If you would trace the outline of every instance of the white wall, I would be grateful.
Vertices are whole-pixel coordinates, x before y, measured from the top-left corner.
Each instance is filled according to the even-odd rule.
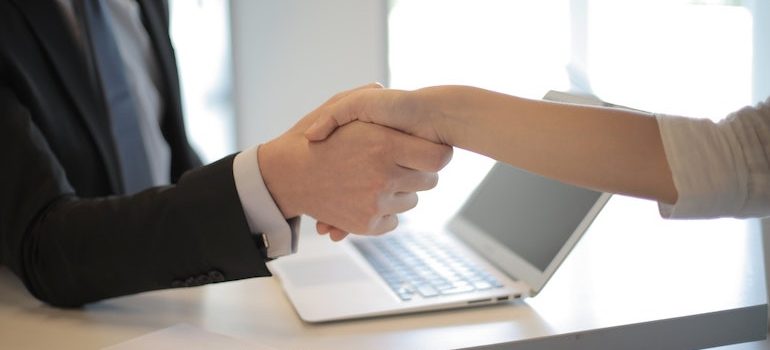
[[[753,66],[754,72],[754,84],[753,89],[755,102],[764,101],[770,94],[770,63],[770,33],[770,1],[762,0],[747,0],[748,7],[752,12],[753,16],[754,36],[754,62]]]
[[[232,0],[231,4],[235,102],[238,147],[242,149],[271,139],[279,135],[307,113],[337,92],[373,81],[385,82],[387,78],[387,0],[326,0],[322,1],[300,0]]]

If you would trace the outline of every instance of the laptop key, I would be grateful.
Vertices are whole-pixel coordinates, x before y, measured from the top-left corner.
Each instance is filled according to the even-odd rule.
[[[485,281],[475,281],[477,282],[473,282],[473,285],[476,289],[483,290],[492,288],[494,286],[490,283]]]
[[[474,286],[468,285],[464,285],[466,286],[457,286],[447,289],[441,290],[441,294],[447,295],[451,294],[455,294],[469,292],[475,290]]]
[[[415,293],[414,289],[410,286],[405,284],[403,284],[397,289],[397,293],[401,299],[406,300],[411,300],[411,299]]]
[[[408,301],[412,299],[413,297],[413,293],[397,293],[399,297],[400,298],[405,301]]]
[[[420,295],[424,297],[433,297],[439,295],[439,291],[437,290],[433,287],[429,285],[421,285],[419,286],[418,286],[417,290]]]
[[[476,290],[485,290],[502,286],[492,276],[480,270],[476,266],[461,258],[438,242],[431,241],[419,236],[390,235],[378,238],[353,240],[353,244],[399,298],[404,301],[412,300],[416,296],[427,298],[470,292]]]

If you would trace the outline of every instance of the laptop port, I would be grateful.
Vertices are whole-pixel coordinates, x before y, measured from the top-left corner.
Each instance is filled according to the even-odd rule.
[[[509,299],[509,297],[508,296],[504,296],[502,297],[498,297],[495,299],[499,302],[504,301],[508,301]]]
[[[485,303],[490,302],[493,300],[488,298],[489,299],[482,299],[469,301],[468,304],[472,304]]]

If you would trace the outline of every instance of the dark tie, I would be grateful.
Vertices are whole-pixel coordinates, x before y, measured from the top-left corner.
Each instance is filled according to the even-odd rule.
[[[112,130],[120,162],[125,193],[131,194],[137,192],[153,185],[149,167],[148,157],[144,145],[138,119],[137,106],[126,76],[125,67],[113,34],[110,18],[106,14],[102,0],[83,0],[79,3],[86,21],[86,26],[91,45],[94,60],[105,99],[107,109],[111,119]]]

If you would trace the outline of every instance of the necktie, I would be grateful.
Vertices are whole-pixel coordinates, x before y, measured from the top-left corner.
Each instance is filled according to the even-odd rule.
[[[125,193],[129,194],[137,192],[153,185],[147,153],[143,141],[138,119],[137,106],[126,76],[125,67],[113,35],[110,17],[106,15],[103,0],[81,0],[80,4],[85,20],[96,69],[98,74],[112,126],[112,130],[120,162]]]

